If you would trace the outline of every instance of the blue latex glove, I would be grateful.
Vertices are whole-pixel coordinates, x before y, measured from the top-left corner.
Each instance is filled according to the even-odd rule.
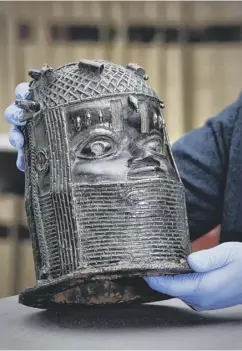
[[[195,273],[171,276],[154,277],[144,278],[151,288],[162,293],[179,298],[194,309],[198,311],[220,309],[237,305],[242,303],[242,243],[236,242],[230,242],[221,244],[214,248],[195,252],[189,255],[188,260],[189,265]]]
[[[9,134],[9,138],[10,144],[18,150],[18,153],[16,165],[19,170],[24,171],[24,154],[23,152],[24,138],[22,134],[18,128],[18,126],[24,126],[27,122],[20,122],[20,118],[26,113],[14,103],[7,107],[4,114],[7,121],[11,124],[11,128]],[[15,91],[16,99],[30,99],[31,95],[29,91],[29,83],[22,83],[17,86]]]

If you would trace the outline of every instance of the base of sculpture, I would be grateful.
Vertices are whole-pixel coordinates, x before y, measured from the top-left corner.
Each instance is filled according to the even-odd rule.
[[[86,274],[82,272],[77,272],[68,275],[58,280],[49,281],[38,285],[36,287],[27,289],[19,295],[19,303],[27,306],[45,309],[52,308],[61,305],[95,305],[125,303],[124,304],[149,302],[165,300],[171,297],[159,293],[151,289],[142,277],[146,276],[169,275],[189,273],[191,270],[185,260],[179,264],[171,263],[163,263],[163,267],[159,269],[141,270],[134,270],[130,267],[125,271],[105,271],[101,274],[90,273]]]

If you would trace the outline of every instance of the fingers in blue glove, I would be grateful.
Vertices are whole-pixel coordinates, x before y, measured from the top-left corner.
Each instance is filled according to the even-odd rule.
[[[195,274],[185,274],[170,276],[158,276],[145,278],[146,281],[151,288],[161,293],[176,297],[180,297],[189,295],[192,292],[197,289],[203,277],[203,273],[199,275],[194,273]]]
[[[24,171],[24,151],[23,153],[24,138],[21,132],[18,128],[18,126],[24,126],[26,123],[26,121],[20,121],[26,114],[26,112],[14,103],[6,108],[5,113],[5,118],[9,124],[13,124],[9,134],[9,138],[10,144],[18,149],[18,154],[16,163],[18,170]],[[31,98],[31,94],[29,90],[29,83],[21,83],[16,87],[15,91],[16,99],[21,100],[27,99],[30,100]]]
[[[24,164],[24,153],[23,149],[19,149],[18,151],[17,162],[16,160],[16,165],[19,170],[24,172],[25,169]]]
[[[22,118],[25,112],[14,103],[12,104],[6,108],[4,115],[5,115],[5,120],[6,118],[7,122],[16,126],[23,126],[27,123],[25,122],[27,121],[21,122],[21,118]]]
[[[203,250],[193,253],[188,256],[188,263],[190,267],[191,267],[193,271],[201,273],[204,272],[209,272],[227,265],[228,264],[233,261],[234,254],[233,250],[224,250],[224,244],[221,244],[211,249]],[[229,248],[230,243],[227,243],[227,244]]]
[[[145,279],[149,286],[156,291],[170,295],[179,298],[198,311],[223,308],[233,306],[242,303],[242,272],[241,268],[242,262],[242,243],[224,243],[212,249],[200,251],[192,254],[188,257],[189,264],[195,273],[171,276],[151,277]]]
[[[25,111],[17,106],[15,103],[14,103],[9,106],[6,109],[4,114],[6,119],[8,123],[18,126],[23,126],[27,123],[25,122],[21,122],[20,120],[23,116],[25,113]],[[16,99],[21,99],[19,100],[27,99],[31,99],[31,94],[29,90],[29,84],[27,83],[21,83],[16,87],[15,91]]]
[[[13,147],[17,148],[18,152],[17,158],[16,165],[19,170],[24,172],[24,150],[23,152],[24,139],[23,135],[18,128],[18,127],[13,125],[9,134],[9,139],[10,143]]]
[[[19,150],[19,149],[23,148],[24,143],[24,139],[23,135],[20,131],[17,126],[13,125],[9,133],[9,141],[12,146]]]
[[[29,90],[29,83],[21,83],[16,87],[15,92],[16,99],[21,99],[19,100],[27,99],[31,99],[31,94]]]

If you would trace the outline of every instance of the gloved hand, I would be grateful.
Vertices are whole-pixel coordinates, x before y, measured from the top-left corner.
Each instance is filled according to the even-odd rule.
[[[23,152],[24,138],[21,132],[17,126],[23,126],[27,123],[19,121],[23,116],[25,112],[24,110],[20,108],[14,103],[6,108],[5,113],[5,119],[12,125],[9,134],[9,138],[10,144],[18,150],[18,153],[16,165],[19,170],[24,171],[24,154]],[[15,91],[16,99],[30,99],[31,95],[29,89],[29,83],[22,83],[17,86]]]
[[[214,248],[195,252],[189,255],[188,260],[189,265],[195,273],[171,276],[153,277],[144,278],[151,288],[162,293],[179,298],[191,307],[198,311],[220,309],[237,305],[242,303],[242,243],[236,242],[230,242],[221,244]]]

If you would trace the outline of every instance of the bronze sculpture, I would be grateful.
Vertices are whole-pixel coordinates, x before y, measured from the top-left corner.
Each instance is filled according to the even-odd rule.
[[[28,72],[32,80],[30,85],[33,101],[17,101],[27,112],[28,124],[22,129],[25,137],[26,191],[26,208],[33,249],[37,282],[36,287],[27,289],[19,297],[20,303],[30,306],[45,308],[62,304],[105,304],[125,302],[141,302],[161,300],[162,296],[148,287],[142,277],[155,275],[181,273],[190,271],[186,258],[190,251],[190,245],[187,221],[184,189],[174,162],[162,113],[164,106],[147,82],[147,77],[142,67],[133,64],[123,67],[107,61],[95,60],[82,60],[53,69],[45,65],[42,70],[32,70]]]

